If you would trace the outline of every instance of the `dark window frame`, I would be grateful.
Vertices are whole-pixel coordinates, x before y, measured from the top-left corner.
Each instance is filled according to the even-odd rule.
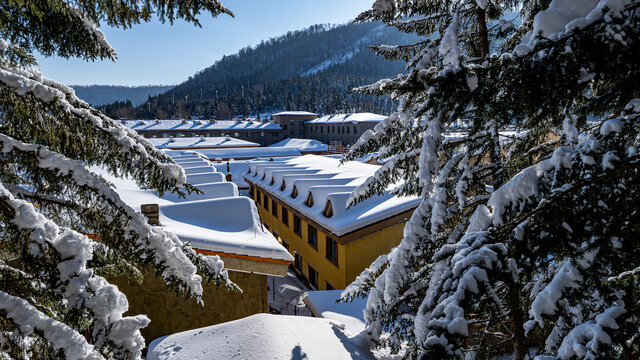
[[[318,284],[319,272],[310,264],[308,264],[308,279],[309,285],[313,288],[311,289],[317,290],[318,288]],[[314,275],[316,276],[312,276],[312,274]]]
[[[326,291],[327,290],[336,290],[335,286],[334,286],[327,280],[325,280]]]
[[[283,206],[281,208],[281,213],[282,217],[281,219],[282,223],[288,227],[289,225],[288,216],[289,212],[288,209]]]
[[[325,243],[326,243],[325,250],[325,256],[327,260],[328,260],[335,265],[338,266],[338,244],[335,240],[328,236],[324,237],[326,238]],[[336,257],[331,257],[332,253],[334,253]],[[334,250],[335,247],[335,252]]]
[[[297,252],[294,251],[294,267],[298,272],[302,273],[302,255]]]
[[[301,221],[300,217],[295,214],[293,214],[293,232],[300,237],[302,237],[301,225]]]
[[[307,223],[307,241],[308,245],[309,245],[316,250],[317,250],[318,236],[318,230],[313,226],[309,223]]]
[[[271,212],[273,216],[278,217],[278,206],[276,201],[273,197],[271,200]]]

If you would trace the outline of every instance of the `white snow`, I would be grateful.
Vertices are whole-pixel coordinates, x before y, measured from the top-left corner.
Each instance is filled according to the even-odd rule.
[[[620,17],[625,6],[631,2],[631,0],[552,0],[547,9],[539,12],[535,17],[533,23],[533,29],[523,37],[523,41],[515,48],[516,55],[524,55],[531,51],[539,40],[538,35],[551,40],[556,41],[565,34],[575,29],[583,28],[601,19],[607,9],[609,16],[613,16]]]
[[[347,203],[352,191],[380,168],[379,166],[355,162],[347,162],[341,165],[339,159],[315,155],[307,155],[278,161],[261,161],[251,162],[249,166],[250,172],[245,175],[245,179],[256,184],[329,231],[340,236],[374,223],[415,208],[421,202],[419,197],[401,197],[391,194],[392,186],[381,195],[374,196],[346,210]],[[334,214],[329,218],[322,213],[328,201],[331,205]],[[305,202],[310,195],[314,198],[313,206],[308,206]],[[291,197],[294,186],[298,193],[296,197]],[[280,190],[284,184],[284,190]]]
[[[328,151],[328,145],[321,142],[317,140],[309,139],[288,138],[277,143],[270,145],[270,147],[290,147],[300,149],[301,153],[310,152],[324,152]]]
[[[182,360],[237,359],[304,360],[347,359],[357,360],[373,359],[373,357],[361,343],[359,338],[344,329],[344,325],[338,321],[318,318],[263,314],[257,314],[239,320],[174,334],[154,340],[150,345],[148,360]]]
[[[363,313],[367,300],[366,298],[356,298],[351,302],[337,302],[341,296],[342,290],[326,290],[322,291],[309,291],[305,293],[304,301],[314,315],[328,319],[337,320],[343,322],[348,330],[353,334],[357,334],[361,332],[365,329],[365,325]]]
[[[605,329],[610,329],[615,330],[619,328],[616,319],[627,311],[621,306],[614,306],[607,309],[602,313],[596,316],[595,321],[592,320],[579,325],[571,330],[563,340],[558,352],[559,359],[568,360],[577,358],[588,360],[593,360],[601,358],[602,354],[597,348],[601,345],[607,345],[611,344],[611,338]]]
[[[148,141],[156,147],[160,149],[192,149],[215,148],[244,147],[257,147],[261,146],[257,143],[231,137],[176,137],[174,138],[147,138],[146,140]]]
[[[272,115],[280,115],[284,116],[289,115],[318,115],[318,114],[306,111],[283,111]]]
[[[344,114],[326,115],[317,119],[311,120],[304,122],[307,124],[322,124],[345,123],[349,123],[356,124],[362,122],[380,122],[386,119],[387,116],[377,114],[369,113],[353,113],[351,114]]]
[[[213,182],[211,176],[224,177],[221,173],[200,174],[187,176],[192,184],[205,194],[191,194],[182,199],[174,194],[167,194],[161,199],[153,191],[140,189],[131,179],[122,179],[114,177],[102,171],[102,175],[116,186],[116,191],[125,202],[133,208],[140,209],[141,204],[159,204],[161,228],[174,233],[182,242],[190,242],[193,248],[203,250],[281,260],[293,261],[293,258],[271,234],[263,229],[254,202],[249,198],[238,196],[237,185],[223,180]]]
[[[253,159],[263,157],[283,157],[298,156],[302,154],[299,149],[294,147],[257,147],[253,148],[236,148],[214,149],[201,149],[197,152],[210,160],[216,160],[220,159],[223,160],[234,159],[238,160],[247,159]]]

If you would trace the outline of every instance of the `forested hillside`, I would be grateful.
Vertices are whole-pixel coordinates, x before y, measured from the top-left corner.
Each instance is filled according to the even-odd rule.
[[[129,101],[133,106],[137,106],[147,101],[150,96],[154,96],[166,92],[174,86],[166,86],[162,85],[158,86],[151,85],[143,86],[123,86],[101,85],[90,85],[86,86],[76,85],[72,85],[78,97],[84,100],[95,107],[116,102],[117,101],[125,103]]]
[[[412,35],[404,34],[378,23],[365,23],[346,25],[317,25],[262,42],[258,46],[241,49],[237,54],[226,56],[211,66],[197,73],[186,81],[165,93],[155,96],[134,110],[123,103],[113,104],[104,109],[113,117],[153,118],[212,117],[227,118],[237,114],[247,115],[288,109],[314,111],[322,114],[355,111],[365,111],[388,113],[395,107],[388,97],[375,97],[349,93],[353,87],[374,82],[385,77],[392,77],[404,71],[404,63],[386,61],[375,55],[368,47],[372,45],[385,44],[395,45],[412,41]]]

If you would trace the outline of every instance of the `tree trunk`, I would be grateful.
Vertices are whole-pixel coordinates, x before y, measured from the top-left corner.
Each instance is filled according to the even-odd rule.
[[[526,339],[524,331],[524,321],[522,311],[520,305],[520,292],[518,284],[511,282],[509,285],[510,289],[508,295],[508,303],[510,327],[513,337],[513,346],[514,360],[525,360],[527,353]]]
[[[486,58],[489,54],[489,45],[488,32],[486,20],[486,11],[477,5],[476,9],[478,28],[478,34],[481,51],[481,57],[482,59]]]

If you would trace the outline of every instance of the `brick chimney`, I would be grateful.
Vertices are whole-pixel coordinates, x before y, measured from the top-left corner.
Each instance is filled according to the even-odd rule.
[[[141,211],[148,219],[148,223],[151,225],[160,225],[159,218],[159,208],[158,204],[145,204],[141,205]]]

